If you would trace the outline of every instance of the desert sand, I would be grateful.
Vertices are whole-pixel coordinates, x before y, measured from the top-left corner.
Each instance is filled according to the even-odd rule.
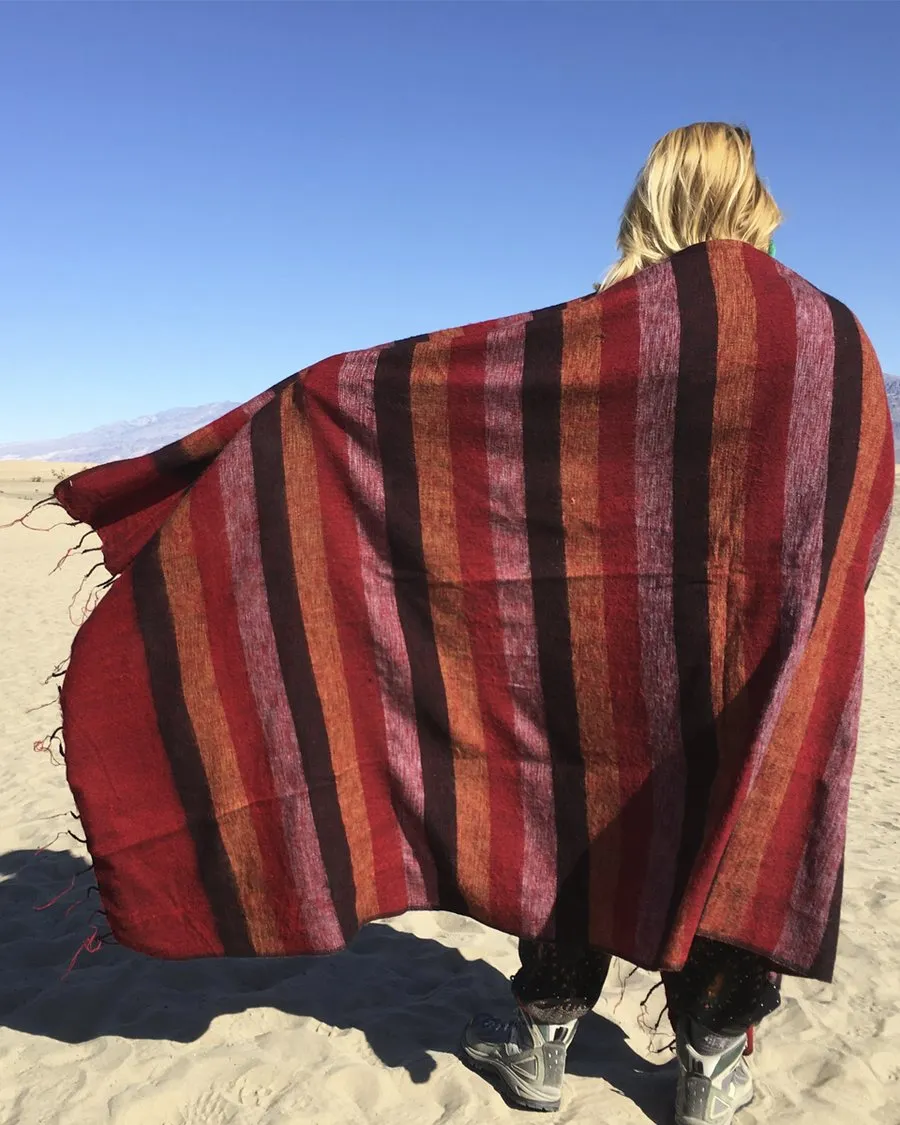
[[[66,833],[78,829],[61,766],[31,747],[55,726],[54,688],[41,683],[67,652],[79,612],[67,612],[72,595],[93,556],[69,559],[56,574],[50,572],[81,532],[64,526],[42,533],[18,527],[0,532],[0,937],[0,1124],[7,1125],[491,1125],[537,1119],[508,1109],[492,1086],[466,1069],[456,1056],[458,1037],[471,1012],[508,1006],[507,978],[517,967],[514,939],[448,913],[420,913],[366,927],[349,950],[331,958],[160,963],[113,944],[82,955],[64,981],[67,965],[99,919],[84,847]],[[900,765],[896,666],[900,653],[900,518],[870,592],[866,690],[847,853],[844,923],[834,985],[786,981],[782,1008],[764,1025],[753,1061],[758,1097],[737,1119],[744,1125],[898,1125],[900,1118]],[[675,1070],[662,1035],[652,1042],[638,1024],[640,1002],[656,978],[640,971],[620,987],[628,966],[616,963],[605,995],[578,1032],[559,1121],[620,1125],[670,1121]],[[0,524],[15,519],[52,487],[54,474],[75,466],[0,461]],[[32,520],[44,528],[61,517],[47,507]],[[652,1019],[660,1012],[659,991],[649,1001]],[[56,905],[39,909],[71,885]]]
[[[0,498],[27,500],[33,502],[49,495],[56,483],[88,466],[84,463],[54,462],[46,462],[27,460],[0,460]]]

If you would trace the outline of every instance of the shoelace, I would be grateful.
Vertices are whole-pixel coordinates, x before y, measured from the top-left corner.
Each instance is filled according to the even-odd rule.
[[[484,1032],[501,1041],[522,1049],[523,1045],[523,1040],[521,1032],[521,1020],[516,1018],[503,1020],[490,1016],[485,1016],[479,1023]]]

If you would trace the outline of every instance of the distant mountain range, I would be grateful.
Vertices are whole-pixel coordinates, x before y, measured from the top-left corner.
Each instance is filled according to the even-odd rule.
[[[18,443],[0,444],[0,460],[39,460],[98,463],[129,458],[151,452],[190,433],[231,410],[237,403],[220,402],[194,407],[175,408],[127,421],[110,423],[85,432],[59,438]]]
[[[885,378],[890,409],[893,425],[895,445],[899,453],[900,451],[900,376],[886,376]]]
[[[50,440],[0,444],[0,460],[41,460],[97,463],[128,458],[150,452],[178,439],[226,413],[237,404],[229,402],[221,402],[195,407],[173,409],[127,421],[112,423],[81,433]],[[900,451],[900,376],[885,376],[896,444]]]

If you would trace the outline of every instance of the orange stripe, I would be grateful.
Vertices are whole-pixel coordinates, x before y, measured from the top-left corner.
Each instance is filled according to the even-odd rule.
[[[596,655],[606,651],[605,602],[602,555],[597,518],[597,497],[600,491],[598,434],[600,402],[596,393],[580,393],[596,388],[600,367],[601,340],[595,304],[575,305],[563,311],[563,336],[561,418],[561,479],[574,680],[583,751],[586,763],[585,775],[588,835],[591,846],[603,835],[603,848],[590,847],[590,940],[598,945],[609,944],[614,913],[609,907],[615,896],[619,867],[619,779],[616,755],[611,752],[615,737],[607,662]]]
[[[708,253],[716,296],[718,329],[717,380],[714,403],[709,484],[709,554],[710,562],[709,605],[711,693],[716,721],[720,763],[710,800],[709,824],[718,824],[720,811],[733,789],[735,774],[745,760],[751,728],[746,691],[746,664],[743,625],[748,587],[744,569],[746,480],[754,405],[758,351],[756,298],[740,244],[712,241]]]
[[[223,447],[224,443],[221,437],[217,432],[214,424],[210,424],[184,437],[180,443],[182,452],[192,460],[198,460],[219,452]]]
[[[757,328],[755,295],[740,245],[715,241],[709,245],[709,260],[716,294],[718,329],[717,381],[714,405],[709,488],[709,556],[711,569],[728,568],[731,591],[725,581],[711,581],[709,603],[714,714],[719,715],[744,687],[744,656],[740,648],[740,629],[735,627],[741,619],[744,593],[743,570],[745,518],[745,484],[756,380]],[[726,669],[726,636],[732,641]]]
[[[759,883],[761,863],[771,841],[771,829],[783,801],[809,721],[851,566],[868,513],[888,420],[883,407],[883,392],[876,362],[870,350],[864,348],[861,441],[854,483],[819,614],[790,692],[784,704],[756,782],[745,802],[702,920],[702,929],[711,932],[734,929],[736,901],[743,904],[743,917],[752,906]]]
[[[380,911],[375,880],[373,847],[369,817],[358,757],[349,696],[327,566],[315,453],[310,425],[304,412],[295,408],[292,394],[281,395],[281,429],[285,474],[285,490],[294,566],[311,663],[327,729],[339,806],[348,844],[356,892],[356,913],[362,920],[377,917]]]
[[[429,578],[430,602],[437,651],[446,694],[455,779],[457,815],[457,870],[460,889],[468,903],[486,906],[490,901],[490,855],[491,837],[489,788],[486,749],[474,661],[465,618],[450,448],[447,400],[447,383],[453,332],[439,334],[415,347],[410,389],[415,455],[418,470],[424,561]]]
[[[270,907],[265,869],[235,750],[216,681],[207,628],[201,579],[193,549],[189,502],[179,505],[162,531],[159,556],[172,615],[185,702],[198,745],[223,842],[231,864],[251,940],[257,954],[279,955],[285,951],[276,919]]]

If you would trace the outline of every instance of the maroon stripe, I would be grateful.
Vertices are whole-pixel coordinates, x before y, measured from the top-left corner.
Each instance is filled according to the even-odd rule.
[[[826,296],[834,324],[834,372],[828,454],[827,482],[822,541],[822,558],[817,607],[821,605],[855,476],[862,418],[862,379],[863,367],[862,344],[857,323],[852,313],[838,301]]]
[[[712,698],[707,569],[709,537],[709,477],[717,367],[717,306],[714,286],[705,245],[676,254],[672,260],[681,319],[681,330],[673,457],[677,469],[673,484],[673,618],[679,682],[682,743],[685,757],[684,810],[670,920],[677,912],[704,839],[709,802],[718,766],[718,751]]]
[[[554,914],[557,933],[571,940],[586,940],[589,930],[589,872],[585,769],[582,756],[569,615],[561,483],[561,377],[563,338],[562,306],[541,311],[526,325],[522,393],[526,516],[540,675],[552,768],[557,831],[557,900]]]
[[[177,793],[196,852],[197,868],[225,955],[236,956],[253,956],[255,952],[244,917],[233,870],[222,839],[200,752],[184,697],[175,632],[158,552],[158,540],[139,554],[133,565],[133,589],[138,622],[144,645],[156,717]]]
[[[389,556],[394,579],[398,614],[409,659],[416,724],[418,730],[424,788],[424,812],[426,839],[437,874],[438,901],[442,908],[464,913],[467,909],[458,888],[456,869],[457,841],[455,786],[446,694],[436,646],[424,552],[412,418],[410,380],[416,338],[383,349],[376,365],[374,398],[379,454],[383,468],[385,515]],[[423,870],[429,869],[423,857]]]
[[[815,958],[809,968],[802,971],[812,979],[830,983],[833,977],[840,927],[841,910],[843,894],[844,870],[844,862],[843,857],[839,866],[823,935]]]
[[[253,417],[250,429],[262,563],[271,620],[286,693],[298,739],[311,808],[332,901],[345,940],[349,940],[358,930],[355,887],[350,852],[340,809],[327,730],[310,657],[297,585],[286,502],[279,399]]]

